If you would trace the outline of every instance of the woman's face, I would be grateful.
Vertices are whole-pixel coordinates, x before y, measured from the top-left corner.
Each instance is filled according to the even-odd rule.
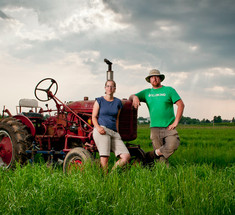
[[[113,94],[115,92],[116,88],[115,83],[112,81],[107,81],[105,87],[105,91],[107,95]]]

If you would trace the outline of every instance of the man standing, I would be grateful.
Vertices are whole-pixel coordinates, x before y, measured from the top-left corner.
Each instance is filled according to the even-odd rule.
[[[184,108],[184,104],[182,100],[176,91],[172,87],[164,86],[160,83],[166,78],[162,73],[161,75],[159,70],[153,69],[146,78],[147,82],[151,83],[152,87],[148,89],[143,90],[136,94],[130,96],[130,98],[133,102],[133,106],[137,109],[140,105],[140,102],[145,102],[149,110],[150,116],[151,139],[154,150],[150,152],[146,153],[146,158],[148,162],[148,160],[159,159],[159,160],[167,163],[167,159],[171,156],[178,147],[180,143],[179,137],[176,128],[182,116]],[[177,112],[175,117],[174,110],[174,104],[178,105]]]

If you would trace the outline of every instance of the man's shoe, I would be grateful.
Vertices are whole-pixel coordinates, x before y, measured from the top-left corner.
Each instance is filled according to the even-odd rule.
[[[155,159],[159,159],[161,157],[156,155],[155,150],[152,151],[148,152],[145,154],[146,159],[146,163],[149,163],[154,162]]]

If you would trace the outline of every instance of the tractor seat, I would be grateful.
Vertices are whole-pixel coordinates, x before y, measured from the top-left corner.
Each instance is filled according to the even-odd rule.
[[[27,117],[33,119],[31,118],[39,119],[43,119],[43,115],[37,111],[39,107],[38,105],[38,101],[34,99],[20,99],[19,102],[19,106],[17,106],[19,109],[19,113],[20,113]],[[23,109],[31,109],[28,111],[29,110],[23,111],[21,110]]]

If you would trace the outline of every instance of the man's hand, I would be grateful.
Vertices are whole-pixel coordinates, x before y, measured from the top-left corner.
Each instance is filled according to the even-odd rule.
[[[176,128],[178,124],[178,123],[175,122],[173,123],[167,127],[168,130],[172,130]]]
[[[133,100],[132,104],[134,107],[134,108],[138,109],[137,108],[141,105],[138,97],[134,95],[132,95],[132,102]]]

